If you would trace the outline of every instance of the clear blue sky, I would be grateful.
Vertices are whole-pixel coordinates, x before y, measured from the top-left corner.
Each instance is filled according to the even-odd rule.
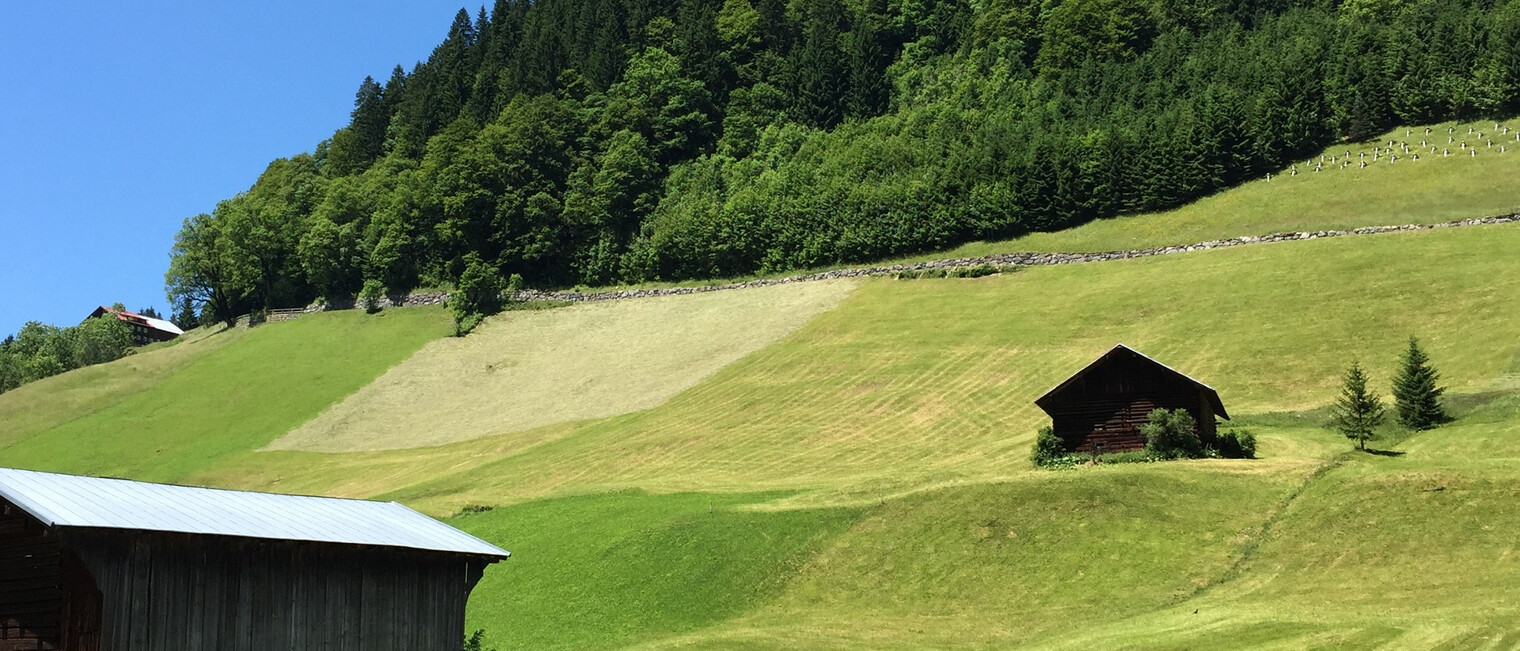
[[[275,1],[265,2],[4,2],[0,7],[0,338],[32,320],[72,326],[98,305],[121,301],[133,310],[151,305],[168,314],[162,283],[172,239],[184,217],[211,210],[217,201],[247,189],[270,160],[307,151],[346,123],[357,86],[367,74],[383,81],[398,62],[409,69],[442,41],[461,2],[457,0]]]

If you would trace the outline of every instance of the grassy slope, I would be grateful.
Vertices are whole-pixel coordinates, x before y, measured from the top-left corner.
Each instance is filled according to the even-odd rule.
[[[650,646],[896,648],[978,645],[1154,645],[1353,644],[1430,637],[1460,643],[1517,613],[1503,592],[1520,582],[1497,562],[1506,549],[1477,514],[1494,514],[1502,531],[1510,516],[1499,486],[1469,504],[1456,520],[1402,492],[1365,490],[1357,472],[1430,472],[1424,449],[1465,430],[1484,455],[1505,458],[1519,417],[1500,408],[1519,385],[1519,284],[1510,253],[1520,249],[1520,227],[1499,226],[1257,246],[1106,264],[1045,268],[977,280],[870,281],[838,308],[654,410],[415,451],[330,455],[291,452],[248,454],[202,470],[197,481],[397,498],[440,515],[468,504],[508,505],[453,521],[521,553],[491,570],[475,599],[470,621],[500,639],[571,648],[595,640]],[[1023,455],[1040,416],[1029,404],[1036,395],[1116,341],[1128,342],[1218,386],[1232,412],[1263,439],[1263,461],[1124,466],[1067,473],[1030,472]],[[1458,399],[1471,403],[1497,391],[1501,399],[1446,429],[1411,439],[1406,457],[1354,457],[1313,483],[1284,510],[1282,505],[1347,444],[1317,426],[1343,364],[1360,356],[1382,386],[1409,333],[1421,333]],[[710,552],[768,536],[813,543],[780,549],[788,567],[759,594],[731,592],[777,562],[753,550]],[[706,501],[716,521],[755,513],[752,528],[680,526],[683,500]],[[709,580],[708,555],[729,558],[719,592],[693,602],[686,594]],[[1344,528],[1345,515],[1390,508],[1380,525]],[[1484,607],[1463,609],[1457,585],[1475,585]],[[1415,615],[1432,602],[1455,606],[1417,627]],[[754,505],[750,492],[776,489],[803,491]],[[1468,463],[1444,456],[1441,472],[1468,478]],[[632,487],[679,495],[584,496]],[[1322,566],[1347,566],[1334,581],[1313,578]],[[1515,470],[1495,460],[1478,464],[1505,478]],[[682,491],[727,491],[735,494],[679,497]],[[1438,566],[1454,580],[1411,570]],[[1400,581],[1417,581],[1406,591],[1386,589]],[[1428,537],[1456,550],[1419,544]]]
[[[1511,325],[1520,315],[1520,281],[1509,253],[1520,249],[1520,227],[1499,226],[1269,245],[1103,264],[1042,268],[978,280],[874,281],[790,338],[719,372],[712,379],[652,410],[585,424],[511,456],[392,494],[444,513],[470,502],[497,503],[559,494],[639,487],[654,491],[828,489],[827,500],[871,499],[932,484],[995,479],[1022,471],[1031,435],[1044,419],[1031,400],[1116,342],[1125,342],[1216,385],[1233,414],[1304,410],[1327,402],[1342,369],[1355,356],[1373,366],[1375,381],[1387,382],[1386,367],[1409,333],[1423,336],[1456,392],[1484,391],[1520,348]]]
[[[538,502],[453,518],[453,523],[486,538],[511,541],[514,558],[489,572],[472,598],[469,628],[483,627],[513,648],[615,648],[638,640],[694,630],[733,617],[778,594],[806,559],[857,521],[863,509],[846,508],[760,512],[734,508],[776,497],[762,494],[687,494],[653,495],[627,492]]]
[[[555,310],[509,312],[488,320],[468,337],[437,340],[323,414],[273,443],[272,448],[329,452],[423,447],[577,420],[606,417],[654,407],[734,361],[777,340],[838,303],[858,284],[853,280],[834,281],[571,306]],[[400,404],[410,405],[402,411],[388,408]]]
[[[134,354],[111,363],[92,366],[32,383],[0,395],[0,448],[85,415],[104,409],[151,387],[164,378],[207,353],[239,340],[246,331],[234,330],[211,336],[207,329],[196,329],[171,345],[157,344],[140,349]]]
[[[366,496],[387,495],[442,515],[469,503],[503,506],[451,520],[519,553],[490,571],[472,600],[470,624],[513,646],[622,646],[730,648],[990,646],[1117,647],[1479,646],[1516,643],[1512,533],[1520,523],[1507,482],[1520,455],[1520,350],[1513,252],[1520,249],[1520,228],[1505,226],[1271,245],[1105,264],[1041,269],[969,281],[871,281],[839,308],[652,410],[418,450],[343,454],[251,451],[322,408],[293,393],[265,393],[260,406],[273,414],[231,454],[208,454],[197,444],[169,448],[160,466],[134,466],[144,476],[172,467],[177,477],[212,484]],[[1039,416],[1028,401],[1117,340],[1131,344],[1218,385],[1232,413],[1262,436],[1264,460],[1119,466],[1059,473],[1032,472],[1023,458]],[[1410,332],[1420,332],[1460,402],[1477,404],[1458,423],[1403,443],[1404,456],[1342,455],[1346,443],[1316,426],[1344,362],[1359,356],[1384,386],[1395,355]],[[48,466],[88,471],[97,461],[85,448],[55,438]],[[1366,215],[1398,202],[1406,184],[1396,182],[1383,197],[1356,208]],[[1246,234],[1232,216],[1216,236]],[[199,379],[227,392],[232,385],[207,373]],[[1290,215],[1263,228],[1284,231]],[[652,491],[590,495],[633,487]],[[166,397],[163,408],[189,416]]]
[[[362,386],[430,340],[449,334],[451,325],[445,312],[437,307],[390,311],[374,317],[355,312],[310,315],[292,322],[265,325],[241,335],[238,342],[204,354],[145,389],[110,406],[15,442],[0,450],[0,463],[21,467],[158,480],[178,480],[195,469],[236,454],[256,449]]]
[[[1480,145],[1479,156],[1430,157],[1427,149],[1416,163],[1401,155],[1392,165],[1383,160],[1364,169],[1354,165],[1343,170],[1326,164],[1323,172],[1315,173],[1300,160],[1298,176],[1277,175],[1270,181],[1256,180],[1170,211],[1101,220],[1061,232],[1033,234],[1010,241],[974,243],[923,258],[979,256],[1014,251],[1097,251],[1145,248],[1271,233],[1339,229],[1410,223],[1424,224],[1520,212],[1520,187],[1512,181],[1520,175],[1520,142],[1506,141],[1509,152],[1500,155],[1498,141],[1492,150],[1465,133],[1469,126],[1490,132],[1494,122],[1436,124],[1429,141],[1446,148],[1447,128],[1456,127],[1458,140]],[[1370,162],[1372,146],[1385,146],[1390,138],[1416,145],[1425,137],[1419,127],[1409,137],[1401,127],[1370,143],[1333,146],[1323,152],[1328,156],[1341,156],[1350,149],[1354,161],[1365,151]],[[1510,126],[1520,128],[1520,121],[1510,120]]]

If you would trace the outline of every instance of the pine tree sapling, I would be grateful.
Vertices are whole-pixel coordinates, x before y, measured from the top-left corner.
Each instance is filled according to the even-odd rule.
[[[1429,358],[1419,346],[1417,338],[1412,336],[1401,363],[1401,368],[1393,383],[1393,390],[1398,418],[1403,426],[1416,431],[1430,429],[1446,421],[1447,416],[1439,400],[1445,389],[1437,386],[1438,374],[1429,362]]]
[[[1345,377],[1341,394],[1332,409],[1332,421],[1335,428],[1347,437],[1356,441],[1359,449],[1365,450],[1365,442],[1376,437],[1375,429],[1383,422],[1385,414],[1380,398],[1368,390],[1366,376],[1358,363],[1353,362]]]

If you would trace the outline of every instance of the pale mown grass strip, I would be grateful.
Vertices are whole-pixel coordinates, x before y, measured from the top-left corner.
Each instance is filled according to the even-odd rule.
[[[858,283],[844,280],[799,285],[581,305],[556,310],[508,312],[488,320],[470,336],[436,341],[344,401],[272,444],[269,449],[338,452],[424,447],[532,429],[570,421],[609,417],[654,407],[733,362],[785,336],[846,297]]]

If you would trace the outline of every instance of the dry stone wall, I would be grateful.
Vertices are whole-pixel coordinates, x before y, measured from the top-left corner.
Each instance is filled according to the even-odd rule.
[[[1337,237],[1520,222],[1520,213],[1423,225],[1416,224],[1366,227],[1354,229],[1283,233],[1208,241],[1192,244],[1132,250],[1084,253],[1009,253],[977,257],[944,259],[915,263],[858,267],[779,278],[702,286],[616,290],[593,292],[529,290],[519,291],[513,299],[522,301],[535,300],[570,302],[584,302],[680,295],[842,278],[894,275],[902,272],[984,266],[1041,266],[1122,260],[1263,243],[1319,239]],[[427,291],[380,299],[380,307],[427,305],[441,305],[447,300],[447,292]],[[307,311],[353,308],[354,300],[311,305]]]

